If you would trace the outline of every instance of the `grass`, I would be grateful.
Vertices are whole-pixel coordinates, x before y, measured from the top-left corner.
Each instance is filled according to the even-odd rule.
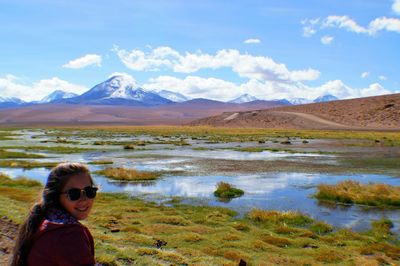
[[[56,153],[65,153],[63,154],[79,153],[86,152],[95,150],[96,149],[84,148],[73,147],[63,146],[8,146],[2,148],[7,149],[22,149],[28,151],[46,151]],[[34,158],[42,158],[40,157],[31,157]]]
[[[4,159],[19,158],[43,158],[46,157],[42,155],[32,154],[21,152],[14,152],[1,149],[0,150],[0,159]]]
[[[41,167],[47,168],[51,168],[57,165],[59,163],[55,162],[39,162],[33,161],[13,160],[1,160],[0,163],[0,167],[17,168],[29,169],[36,168],[43,168]]]
[[[114,180],[125,181],[140,181],[155,180],[159,178],[161,174],[160,173],[150,172],[146,172],[138,171],[134,169],[118,168],[105,168],[107,169],[97,171],[93,173],[103,175],[109,178]]]
[[[316,221],[300,213],[254,210],[243,218],[235,218],[236,213],[228,209],[202,206],[191,206],[179,204],[169,207],[147,202],[122,194],[99,193],[90,216],[83,223],[88,226],[95,239],[95,252],[97,262],[110,265],[238,265],[240,259],[244,260],[250,265],[317,265],[321,264],[338,265],[398,265],[400,261],[400,250],[399,241],[389,234],[387,239],[377,237],[378,231],[383,226],[373,227],[369,233],[357,233],[347,229],[329,232],[318,235],[309,230]],[[29,208],[41,192],[41,187],[37,185],[31,186],[18,180],[12,180],[3,176],[0,183],[0,215],[5,216],[20,224]],[[154,245],[158,239],[167,243],[161,250]]]
[[[315,154],[338,154],[337,152],[333,152],[315,151],[295,150],[291,149],[274,148],[260,147],[259,147],[243,147],[239,148],[234,148],[232,149],[236,151],[247,152],[261,152],[265,151],[278,152],[282,152],[294,154],[296,153]]]
[[[113,128],[106,126],[91,126],[71,127],[65,126],[63,127],[51,127],[52,133],[46,134],[61,137],[75,136],[78,135],[84,137],[104,137],[112,138],[117,134],[128,136],[146,135],[155,136],[164,136],[191,137],[195,139],[206,139],[211,142],[264,141],[269,138],[290,138],[294,137],[304,139],[357,139],[370,141],[368,145],[373,146],[377,145],[377,140],[379,140],[379,145],[396,146],[400,146],[400,132],[349,131],[329,130],[301,130],[279,129],[251,128],[221,128],[198,126],[200,127],[180,126],[113,126]]]
[[[233,198],[242,196],[244,193],[244,191],[240,189],[233,187],[231,184],[223,182],[219,182],[217,185],[217,189],[214,193],[215,196],[221,198]]]
[[[88,162],[88,164],[96,165],[100,165],[113,164],[114,162],[110,160],[100,160],[96,161]]]
[[[381,183],[376,183],[362,184],[356,181],[346,180],[334,185],[321,184],[318,186],[318,190],[314,197],[320,200],[325,200],[351,204],[360,204],[372,206],[393,206],[400,207],[400,187],[396,186],[393,186]]]

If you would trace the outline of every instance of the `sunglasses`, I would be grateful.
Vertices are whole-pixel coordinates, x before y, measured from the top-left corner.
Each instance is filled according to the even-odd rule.
[[[68,191],[62,192],[60,193],[63,194],[67,194],[67,196],[71,201],[75,201],[80,199],[82,196],[82,191],[87,198],[92,199],[96,197],[96,195],[98,188],[96,187],[90,186],[88,186],[82,189],[74,188],[73,188],[66,190]]]

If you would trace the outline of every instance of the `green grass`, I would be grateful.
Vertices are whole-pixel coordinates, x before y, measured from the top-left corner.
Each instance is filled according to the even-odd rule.
[[[114,180],[125,181],[140,181],[155,180],[159,178],[161,174],[160,173],[152,172],[146,172],[138,171],[134,169],[118,168],[105,168],[107,169],[100,170],[93,173],[103,175],[109,178]]]
[[[388,233],[387,238],[377,237],[382,226],[372,227],[371,232],[359,233],[346,229],[335,231],[326,230],[327,226],[320,225],[312,227],[316,222],[301,213],[254,210],[243,218],[236,218],[236,213],[228,209],[213,207],[191,206],[179,204],[169,207],[147,202],[122,194],[99,193],[90,216],[83,223],[88,226],[94,237],[96,258],[97,262],[112,265],[237,265],[242,258],[250,265],[385,265],[398,265],[400,261],[400,252],[399,239]],[[32,186],[6,177],[0,177],[0,215],[5,216],[20,224],[29,208],[41,193],[41,187],[37,185]],[[155,247],[156,239],[168,242],[162,250]],[[315,227],[319,233],[314,233]]]
[[[362,168],[375,169],[399,169],[400,171],[400,158],[398,157],[387,158],[383,157],[379,158],[368,158],[370,157],[364,158],[359,157],[355,158],[346,158],[342,160],[342,164],[346,165],[345,166]]]
[[[46,135],[51,136],[66,137],[70,136],[93,137],[112,138],[117,134],[128,136],[148,135],[151,136],[173,136],[181,138],[191,137],[193,139],[206,139],[211,142],[219,142],[264,141],[271,138],[292,138],[294,137],[304,139],[351,139],[368,140],[371,146],[377,145],[376,140],[380,141],[379,145],[392,146],[400,146],[400,132],[349,131],[329,130],[299,130],[252,128],[225,128],[203,127],[175,126],[115,126],[111,128],[107,126],[98,126],[96,127],[82,126],[80,127],[51,127],[52,132]]]
[[[113,164],[114,162],[110,160],[99,160],[97,161],[92,161],[87,163],[89,164],[96,165],[100,165]]]
[[[32,154],[21,152],[14,152],[1,149],[0,150],[0,159],[4,159],[21,158],[44,158],[46,157],[42,155]],[[7,147],[2,147],[5,148]]]
[[[350,180],[346,180],[334,185],[321,184],[318,186],[318,190],[315,197],[320,200],[325,200],[351,204],[360,204],[372,206],[393,206],[400,207],[400,187],[379,183],[362,184],[358,182]]]
[[[63,154],[79,153],[93,151],[96,149],[84,148],[73,147],[63,146],[8,146],[2,148],[7,149],[22,149],[26,151],[36,151],[43,152],[43,151],[55,153],[65,153]],[[35,158],[41,158],[39,157],[32,157]]]
[[[57,165],[59,163],[55,162],[39,162],[33,161],[13,160],[1,160],[0,163],[0,167],[15,168],[21,168],[25,169],[40,168],[44,167],[47,168],[51,168]]]
[[[233,198],[242,196],[244,193],[244,191],[235,187],[228,183],[223,182],[219,182],[217,185],[217,188],[215,192],[214,190],[214,194],[216,197],[223,198]]]

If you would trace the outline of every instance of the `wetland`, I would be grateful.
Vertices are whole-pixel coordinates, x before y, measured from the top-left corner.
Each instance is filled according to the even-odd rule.
[[[397,189],[400,185],[400,133],[391,132],[313,131],[300,131],[253,129],[232,129],[177,127],[118,127],[113,129],[101,128],[54,128],[10,129],[1,131],[0,148],[0,172],[14,180],[22,177],[44,183],[50,168],[57,163],[68,161],[87,163],[102,194],[99,209],[107,200],[133,202],[125,208],[135,209],[112,219],[101,216],[101,228],[110,228],[113,224],[121,230],[133,234],[148,230],[148,236],[155,230],[154,236],[162,228],[154,228],[155,224],[173,231],[174,226],[196,226],[195,230],[183,233],[182,238],[188,247],[199,242],[205,242],[202,231],[209,232],[210,228],[200,228],[189,214],[196,210],[200,213],[215,212],[216,216],[202,222],[218,223],[212,219],[233,219],[225,229],[231,232],[221,238],[232,238],[234,242],[248,230],[255,230],[248,221],[261,228],[267,228],[271,218],[277,227],[273,229],[273,235],[264,232],[260,241],[254,240],[251,249],[264,251],[279,248],[296,247],[300,244],[287,238],[306,234],[345,234],[343,230],[349,230],[346,234],[380,231],[383,226],[395,250],[400,232],[400,209],[396,206],[373,206],[324,199],[319,201],[315,196],[321,183],[332,186],[350,180],[359,184],[383,184]],[[154,250],[149,240],[135,239],[141,243],[134,251],[134,259],[169,261],[186,261],[184,251],[175,252]],[[118,249],[108,246],[110,239],[96,231],[97,238],[105,240],[98,246],[100,260],[108,263],[117,257],[131,258]],[[251,261],[252,252],[239,251],[241,243],[237,248],[226,248],[219,254],[220,260],[202,259],[215,264],[234,262],[241,258]],[[218,183],[228,183],[245,192],[240,197],[226,198],[215,197],[214,193]],[[369,252],[388,262],[399,259],[389,251],[385,253],[375,246],[358,254]],[[137,218],[126,220],[133,213],[141,212],[151,211],[151,224]],[[346,254],[319,262],[339,263],[346,261]],[[2,209],[0,214],[18,220],[20,215]],[[310,261],[317,261],[317,256],[329,255],[323,247],[314,257],[310,255]],[[301,223],[285,221],[289,214],[300,217]],[[297,263],[297,254],[288,254],[288,265]],[[171,235],[169,242],[180,242]],[[130,265],[122,260],[117,265]],[[254,263],[262,261],[256,255]],[[126,176],[129,171],[129,177],[121,177],[121,171]],[[302,244],[312,247],[312,242]],[[138,224],[146,228],[138,229]],[[381,225],[390,224],[389,228]],[[125,224],[122,228],[117,224]]]

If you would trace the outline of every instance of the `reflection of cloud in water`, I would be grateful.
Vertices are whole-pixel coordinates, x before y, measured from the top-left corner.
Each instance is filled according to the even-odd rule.
[[[285,158],[308,157],[333,157],[333,155],[314,154],[306,153],[301,153],[273,152],[269,151],[255,152],[245,152],[230,150],[210,150],[204,151],[182,150],[158,150],[156,151],[152,151],[152,154],[167,154],[171,156],[178,156],[191,157],[213,159],[240,160],[272,160]]]
[[[230,183],[246,192],[243,198],[251,198],[255,196],[264,196],[278,189],[283,189],[289,186],[293,183],[309,183],[314,179],[319,177],[317,175],[289,173],[274,173],[276,174],[260,175],[234,176],[173,176],[162,179],[152,186],[140,184],[128,184],[120,185],[119,187],[124,186],[123,190],[129,192],[136,194],[159,194],[168,197],[172,196],[193,197],[213,197],[213,193],[216,188],[216,184],[221,181]]]

